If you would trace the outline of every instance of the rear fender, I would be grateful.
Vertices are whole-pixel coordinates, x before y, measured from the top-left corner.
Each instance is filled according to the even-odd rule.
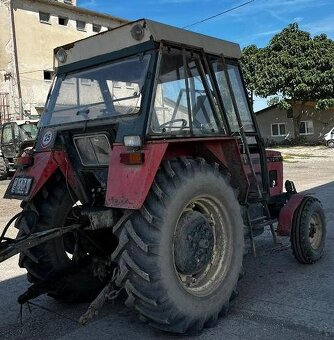
[[[9,185],[3,198],[14,199],[19,199],[25,201],[30,201],[43,187],[50,178],[58,169],[62,172],[68,183],[79,198],[79,186],[74,174],[73,170],[68,159],[68,157],[64,151],[47,151],[34,154],[34,161],[33,165],[26,168],[19,169],[15,172],[14,176]],[[14,195],[11,193],[11,189],[14,179],[18,177],[29,177],[33,179],[29,194],[25,196]]]
[[[125,165],[120,162],[121,154],[130,152],[124,145],[114,145],[110,155],[107,190],[105,204],[109,207],[125,209],[140,209],[145,200],[150,189],[157,171],[161,163],[164,159],[172,159],[183,156],[200,157],[204,158],[209,162],[217,162],[230,171],[231,177],[231,185],[239,188],[239,199],[243,200],[246,196],[249,187],[249,183],[241,161],[241,157],[236,138],[224,137],[200,139],[202,138],[192,138],[163,141],[156,141],[147,143],[141,150],[145,155],[143,165]]]
[[[157,171],[160,165],[168,145],[167,141],[160,143],[146,144],[141,151],[144,155],[144,163],[140,165],[127,165],[120,162],[121,154],[130,152],[124,145],[114,145],[110,155],[107,191],[105,201],[105,205],[109,207],[127,209],[140,209],[149,191]]]
[[[300,205],[307,196],[306,195],[298,194],[294,194],[283,207],[280,212],[279,215],[278,225],[277,230],[277,234],[280,236],[290,236],[292,224],[293,224],[293,219],[296,211],[299,207]]]

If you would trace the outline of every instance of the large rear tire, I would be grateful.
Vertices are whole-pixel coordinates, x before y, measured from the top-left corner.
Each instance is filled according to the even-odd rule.
[[[88,256],[78,263],[74,263],[66,251],[65,236],[56,238],[25,251],[20,254],[19,263],[20,267],[26,268],[28,281],[32,283],[46,285],[46,292],[51,296],[57,299],[69,302],[80,301],[92,301],[103,287],[106,284],[93,275],[93,270],[90,256]],[[54,177],[31,202],[30,202],[23,208],[25,213],[22,218],[18,220],[16,226],[19,230],[18,236],[23,236],[32,232],[38,232],[47,230],[53,228],[64,226],[66,219],[70,212],[73,204],[67,188],[61,176],[58,180]]]
[[[128,298],[125,303],[139,313],[139,318],[159,329],[176,333],[196,333],[207,327],[215,325],[219,316],[227,312],[230,300],[237,295],[236,287],[242,267],[243,251],[243,223],[239,204],[231,187],[216,166],[209,165],[202,159],[183,159],[165,162],[156,175],[153,185],[141,210],[135,213],[127,223],[118,231],[119,245],[114,255],[120,266],[120,274],[116,283],[127,290]]]
[[[9,171],[4,158],[2,157],[4,156],[0,156],[0,180],[4,180],[8,177]]]

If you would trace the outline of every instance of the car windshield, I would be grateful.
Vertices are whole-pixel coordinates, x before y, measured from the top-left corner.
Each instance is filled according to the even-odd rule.
[[[141,105],[142,92],[145,81],[149,63],[150,55],[148,54],[128,58],[117,61],[104,66],[93,68],[83,71],[70,73],[63,77],[57,79],[53,92],[41,121],[41,126],[62,124],[86,120],[90,120],[132,114],[138,113]]]
[[[36,138],[38,129],[36,125],[32,123],[25,123],[21,125],[19,125],[19,127],[22,133],[23,139],[24,140],[29,140],[34,139]]]

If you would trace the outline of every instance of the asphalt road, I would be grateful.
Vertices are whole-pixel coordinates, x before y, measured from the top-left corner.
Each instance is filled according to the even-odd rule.
[[[334,150],[322,149],[319,157],[306,157],[306,152],[297,149],[296,156],[288,157],[285,166],[286,177],[295,180],[298,189],[312,191],[322,202],[327,216],[327,238],[326,253],[322,260],[313,265],[301,265],[294,258],[290,249],[288,239],[280,238],[281,245],[273,247],[269,231],[256,239],[259,254],[256,259],[249,254],[244,257],[245,276],[240,284],[240,293],[231,308],[228,316],[220,320],[215,328],[204,330],[202,334],[194,338],[204,339],[334,339],[334,252],[333,248],[334,232],[334,178],[333,174],[334,162]],[[31,314],[25,305],[23,309],[22,325],[19,316],[19,307],[15,299],[28,287],[25,276],[25,270],[18,268],[17,256],[0,265],[0,335],[1,339],[134,339],[176,339],[180,338],[154,330],[137,320],[133,314],[123,307],[122,300],[107,304],[98,316],[85,326],[80,326],[76,321],[87,308],[87,304],[68,304],[60,303],[46,296],[41,296],[33,301],[39,306],[31,306]],[[19,202],[0,200],[0,221],[3,225],[19,208]],[[9,181],[1,181],[0,186],[0,195],[2,195]],[[289,153],[294,150],[282,150]],[[312,150],[311,155],[318,150]]]

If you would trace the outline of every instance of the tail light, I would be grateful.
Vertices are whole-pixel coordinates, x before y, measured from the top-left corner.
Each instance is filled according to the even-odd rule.
[[[15,167],[18,168],[26,168],[32,166],[34,162],[34,160],[32,152],[29,149],[28,151],[24,151],[23,154],[15,159]]]
[[[120,162],[127,165],[140,165],[144,163],[145,158],[145,154],[142,152],[132,152],[128,153],[121,153],[120,156]]]

